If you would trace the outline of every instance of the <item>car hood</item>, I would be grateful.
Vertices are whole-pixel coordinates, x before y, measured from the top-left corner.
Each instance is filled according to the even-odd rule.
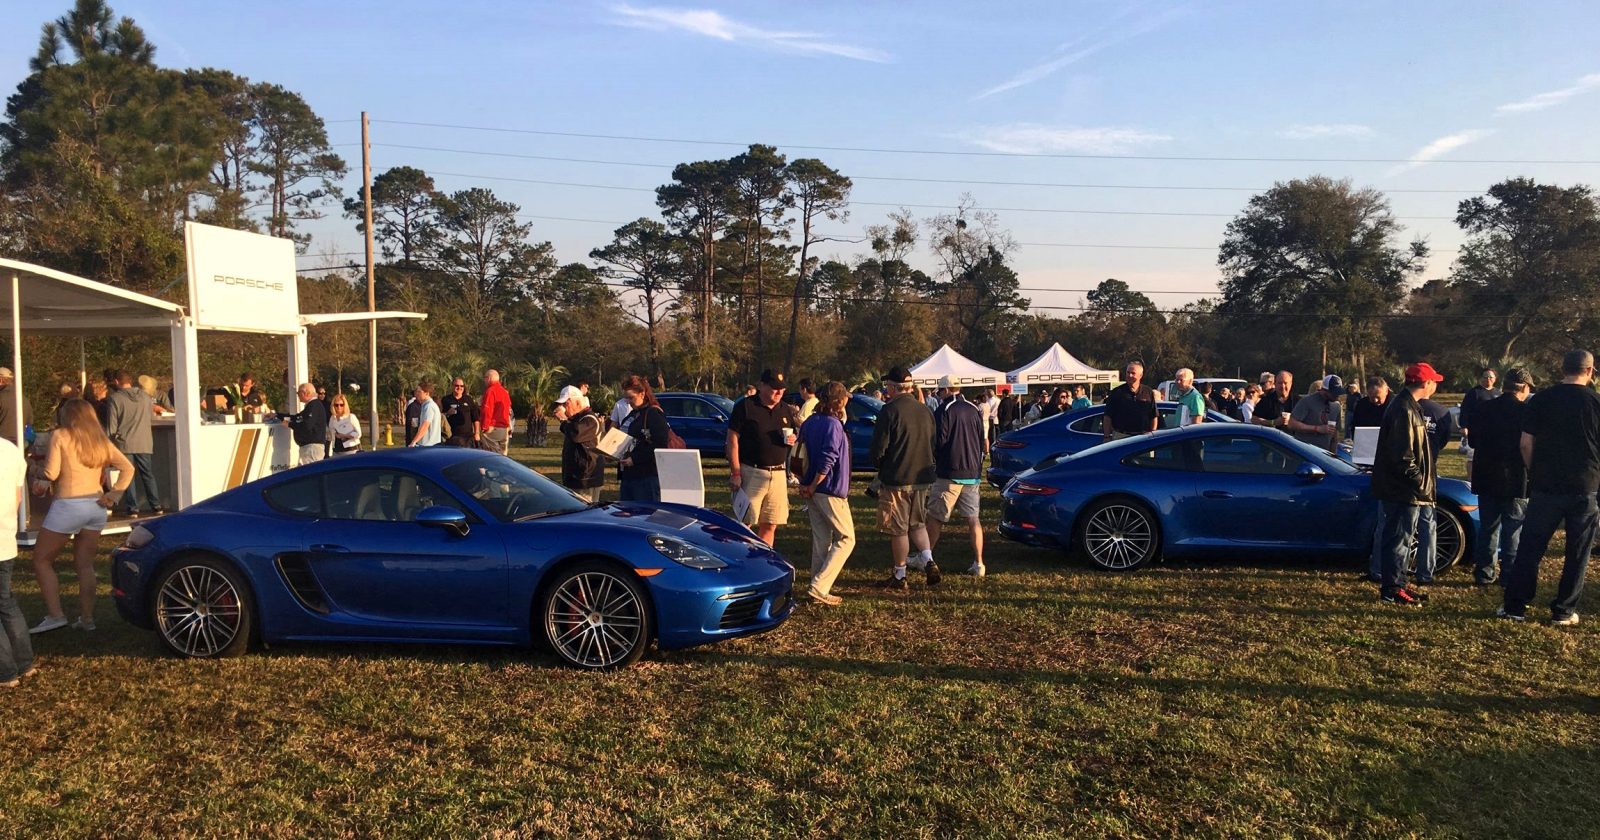
[[[553,518],[533,520],[529,523],[558,523],[564,527],[592,528],[670,537],[701,547],[724,557],[756,559],[777,558],[777,554],[741,523],[717,511],[680,504],[633,502],[613,502]]]

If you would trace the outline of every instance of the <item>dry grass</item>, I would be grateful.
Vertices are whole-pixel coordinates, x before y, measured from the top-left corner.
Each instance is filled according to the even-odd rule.
[[[0,699],[0,836],[512,837],[601,836],[1594,836],[1600,759],[1599,659],[1593,627],[1511,626],[1486,619],[1495,602],[1453,573],[1421,612],[1389,610],[1342,565],[1171,564],[1128,576],[1098,574],[1057,555],[990,540],[987,580],[950,577],[942,587],[895,598],[869,589],[886,565],[886,544],[867,529],[843,581],[846,604],[832,611],[806,607],[776,634],[652,658],[625,674],[579,675],[536,653],[469,648],[290,646],[228,662],[184,662],[161,656],[153,636],[121,624],[103,600],[97,634],[58,631],[38,639],[42,676]],[[42,613],[30,571],[19,568],[16,581],[29,617]],[[805,567],[802,515],[779,545]],[[948,571],[966,567],[967,547],[955,538],[940,550]],[[547,469],[552,452],[519,453]],[[857,523],[872,522],[864,498],[857,501]]]

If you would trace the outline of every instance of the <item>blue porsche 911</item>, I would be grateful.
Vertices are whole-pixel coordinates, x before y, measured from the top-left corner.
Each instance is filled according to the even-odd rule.
[[[1245,555],[1290,557],[1339,554],[1368,556],[1373,544],[1382,506],[1372,495],[1370,473],[1271,428],[1238,423],[1207,423],[1094,446],[1013,478],[1004,489],[1001,535],[1030,544],[1078,550],[1092,563],[1107,570],[1134,570],[1161,556]],[[1465,482],[1440,478],[1438,486],[1436,571],[1465,560],[1477,526],[1477,498]]]
[[[588,670],[631,666],[653,642],[661,649],[683,648],[774,629],[790,615],[794,569],[741,524],[716,512],[684,505],[632,503],[592,505],[512,459],[471,449],[431,448],[369,453],[311,464],[235,488],[182,511],[140,524],[113,554],[112,582],[118,610],[127,621],[155,631],[171,651],[190,658],[243,654],[253,643],[299,640],[547,645],[567,664]]]

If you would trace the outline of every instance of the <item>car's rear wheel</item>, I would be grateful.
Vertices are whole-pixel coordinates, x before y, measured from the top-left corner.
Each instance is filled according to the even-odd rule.
[[[248,650],[253,632],[254,606],[249,590],[236,570],[224,561],[205,557],[183,558],[163,569],[156,579],[153,611],[158,634],[167,648],[177,655],[192,658],[217,658],[241,655]]]
[[[1459,563],[1465,558],[1468,548],[1465,531],[1458,513],[1440,506],[1436,511],[1436,550],[1435,573],[1441,572]]]
[[[540,611],[545,638],[552,650],[568,665],[589,670],[607,670],[631,666],[643,656],[651,637],[651,619],[644,587],[630,570],[604,562],[592,561],[578,564],[562,571],[547,590]]]
[[[1094,503],[1080,518],[1078,528],[1078,544],[1088,560],[1096,566],[1109,571],[1131,571],[1148,564],[1158,555],[1160,546],[1159,527],[1153,514],[1143,505],[1129,499],[1113,498]]]

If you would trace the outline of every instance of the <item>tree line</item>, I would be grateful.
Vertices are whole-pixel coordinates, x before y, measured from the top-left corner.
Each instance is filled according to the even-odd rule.
[[[1424,278],[1429,244],[1405,233],[1383,193],[1320,175],[1283,182],[1253,197],[1227,227],[1218,251],[1219,295],[1166,308],[1117,279],[1106,279],[1069,315],[1031,307],[1012,264],[1020,247],[996,217],[967,195],[948,213],[920,218],[903,209],[862,227],[863,254],[850,260],[824,258],[850,214],[851,177],[816,158],[789,158],[772,146],[756,144],[729,158],[680,163],[655,191],[656,213],[619,226],[581,261],[561,262],[518,205],[484,188],[445,191],[421,168],[399,165],[378,174],[372,184],[379,307],[427,311],[429,320],[382,328],[383,394],[393,395],[420,376],[472,375],[483,364],[518,370],[531,382],[555,382],[554,370],[603,384],[637,371],[665,386],[734,391],[765,367],[860,382],[948,343],[976,360],[1005,370],[1027,361],[1057,340],[1088,363],[1110,368],[1136,357],[1158,372],[1184,366],[1219,374],[1283,367],[1360,376],[1423,357],[1467,380],[1478,365],[1523,363],[1548,372],[1556,352],[1600,336],[1600,210],[1591,189],[1510,178],[1459,204],[1455,219],[1468,241],[1444,277]],[[182,294],[182,221],[195,220],[289,237],[308,248],[303,222],[340,210],[362,231],[363,191],[341,189],[349,167],[330,147],[324,122],[297,92],[220,69],[163,69],[139,25],[97,0],[77,0],[71,11],[43,26],[40,45],[0,124],[0,248],[10,255],[170,299]],[[346,383],[364,367],[364,327],[316,327],[311,352],[321,381]],[[230,376],[242,365],[271,372],[282,367],[279,349],[228,336],[202,346],[203,376]],[[300,284],[303,311],[360,309],[360,271],[306,275]],[[93,354],[165,371],[165,343],[109,336],[93,340]],[[76,348],[41,338],[29,350],[54,377],[76,371]]]

